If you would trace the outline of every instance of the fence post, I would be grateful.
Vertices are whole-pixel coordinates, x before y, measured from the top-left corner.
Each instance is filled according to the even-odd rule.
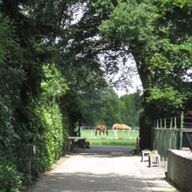
[[[167,127],[166,118],[164,118],[164,127],[166,130]]]
[[[162,123],[162,119],[160,119],[160,128],[163,128]]]
[[[177,127],[176,116],[174,118],[174,127],[176,130]]]
[[[183,137],[183,128],[184,118],[184,114],[182,111],[181,115],[180,124],[179,137],[179,149],[182,149]]]
[[[156,122],[156,128],[159,128],[159,124],[157,119]]]
[[[174,142],[173,146],[174,144],[174,149],[178,149],[178,140],[177,142],[178,136],[178,132],[176,131],[177,129],[177,119],[175,115],[174,120],[174,126],[175,130],[174,137]]]
[[[172,117],[170,120],[170,130],[172,127]]]

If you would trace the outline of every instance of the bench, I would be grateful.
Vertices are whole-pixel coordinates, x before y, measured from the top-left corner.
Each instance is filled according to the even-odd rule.
[[[67,140],[67,152],[68,152],[70,153],[73,149],[74,145],[75,146],[82,148],[89,148],[89,142],[85,139],[87,138],[79,137],[68,137]]]
[[[155,165],[159,167],[160,165],[160,155],[156,152],[152,153],[154,152],[150,153],[148,157],[149,159],[149,167],[153,167],[151,166]]]
[[[146,149],[144,150],[142,150],[141,153],[141,161],[144,162],[145,160],[148,161],[148,157],[151,152],[150,150]]]

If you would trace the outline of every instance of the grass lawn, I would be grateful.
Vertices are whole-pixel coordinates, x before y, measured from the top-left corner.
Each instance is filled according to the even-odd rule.
[[[136,146],[136,141],[134,140],[89,140],[88,138],[88,140],[90,143],[90,145],[110,145],[125,146]]]
[[[116,131],[110,130],[108,132],[108,136],[104,135],[99,135],[99,131],[96,137],[95,134],[95,130],[81,130],[81,137],[86,137],[88,141],[89,141],[91,145],[110,145],[127,146],[136,146],[136,138],[138,137],[139,133],[138,131],[132,131],[128,132],[127,130],[121,130],[114,132]]]

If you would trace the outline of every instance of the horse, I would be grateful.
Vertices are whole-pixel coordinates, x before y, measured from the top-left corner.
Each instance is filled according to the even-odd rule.
[[[107,126],[103,124],[97,124],[95,127],[95,136],[97,136],[97,131],[99,131],[99,135],[101,135],[102,132],[104,136],[105,135],[109,135],[108,134]]]
[[[112,130],[126,130],[131,131],[131,127],[128,126],[124,124],[115,124],[112,126]]]

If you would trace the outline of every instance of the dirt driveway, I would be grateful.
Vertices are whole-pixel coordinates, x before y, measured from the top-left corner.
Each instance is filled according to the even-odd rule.
[[[92,147],[89,149],[76,149],[74,153],[70,155],[65,157],[59,165],[46,176],[41,179],[29,192],[93,192],[97,191],[104,192],[152,192],[152,191],[159,192],[176,192],[177,190],[170,185],[164,180],[165,174],[165,169],[157,167],[149,168],[147,162],[140,162],[140,156],[130,156],[131,148],[119,147]]]

